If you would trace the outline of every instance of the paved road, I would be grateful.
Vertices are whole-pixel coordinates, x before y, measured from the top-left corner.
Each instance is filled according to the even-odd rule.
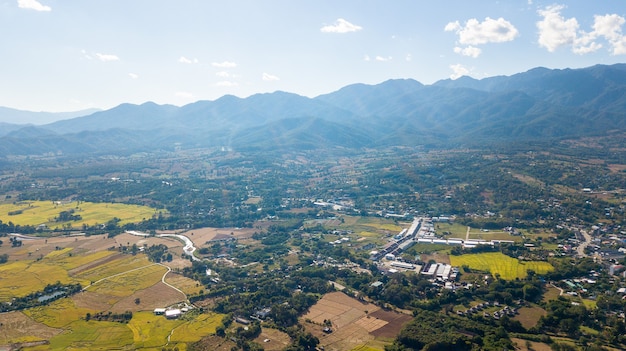
[[[199,261],[201,260],[194,255],[196,248],[191,240],[187,237],[183,235],[175,234],[160,234],[155,237],[170,237],[178,239],[182,241],[186,244],[183,248],[184,253],[189,256],[195,261]],[[150,234],[137,231],[126,231],[126,233],[133,235],[139,236],[146,237],[150,236]]]
[[[591,234],[590,236],[587,231],[581,229],[581,233],[585,239],[585,241],[579,244],[577,248],[577,252],[579,257],[587,257],[587,254],[585,254],[585,248],[589,246],[591,244],[592,240]]]

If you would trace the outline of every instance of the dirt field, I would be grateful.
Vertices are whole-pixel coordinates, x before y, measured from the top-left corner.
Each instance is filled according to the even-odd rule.
[[[122,313],[126,311],[152,311],[156,308],[164,308],[176,303],[184,301],[185,299],[184,295],[159,281],[158,283],[146,289],[138,291],[130,296],[121,299],[111,307],[111,311],[115,313]],[[135,301],[136,297],[140,299],[140,303],[136,305]]]
[[[541,316],[547,315],[547,312],[543,309],[539,307],[524,307],[519,309],[519,315],[515,316],[513,319],[520,322],[524,328],[531,328],[535,326],[539,320]]]
[[[290,338],[287,334],[276,329],[268,328],[262,328],[262,332],[254,341],[261,345],[265,351],[279,351],[283,349],[290,344]]]
[[[515,338],[511,338],[512,341],[515,346],[515,350],[524,351],[532,351],[530,350],[539,351],[549,351],[551,350],[550,346],[544,343],[529,341],[521,339]]]
[[[329,351],[339,351],[348,350],[378,338],[393,338],[398,334],[403,324],[411,320],[410,316],[383,310],[376,306],[365,302],[361,302],[340,292],[334,292],[325,295],[317,304],[310,308],[308,313],[301,317],[301,321],[311,333],[320,339],[320,345]],[[331,320],[333,332],[328,334],[322,332],[324,320]]]
[[[431,254],[422,254],[420,255],[420,259],[424,262],[429,262],[430,260],[434,260],[435,262],[440,263],[450,264],[450,259],[448,254],[446,253],[434,252]]]
[[[196,350],[209,351],[231,351],[232,348],[237,346],[235,343],[229,340],[216,336],[209,336],[204,338],[200,341],[194,344]]]
[[[64,330],[51,328],[41,323],[37,322],[20,312],[9,312],[0,314],[0,347],[13,343],[41,340],[48,340],[52,337],[62,332]],[[33,337],[34,334],[38,337]]]
[[[247,238],[251,237],[256,230],[252,228],[197,228],[180,234],[184,235],[191,239],[197,247],[201,247],[206,244],[206,242],[214,238],[218,235],[226,235],[231,236],[231,232],[234,238],[241,239]]]

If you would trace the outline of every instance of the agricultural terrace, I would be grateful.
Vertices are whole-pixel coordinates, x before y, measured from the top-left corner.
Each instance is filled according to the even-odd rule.
[[[403,325],[413,318],[409,315],[383,310],[375,305],[355,299],[341,292],[335,292],[324,295],[300,320],[307,330],[319,338],[322,347],[329,351],[343,351],[361,347],[365,350],[383,350],[385,344],[389,344],[399,332]],[[333,332],[329,334],[323,332],[325,319],[330,321]]]
[[[466,265],[471,269],[490,272],[494,276],[499,275],[502,279],[511,280],[518,278],[522,279],[526,277],[528,270],[532,270],[539,274],[544,274],[555,269],[550,263],[541,261],[522,261],[512,258],[501,253],[489,252],[491,253],[469,254],[457,256],[451,255],[449,260],[453,266],[461,267]]]
[[[0,220],[5,223],[11,222],[15,224],[36,226],[41,225],[45,225],[50,228],[62,228],[68,226],[79,228],[85,225],[92,226],[98,224],[103,224],[115,218],[120,219],[120,224],[139,222],[144,219],[148,219],[159,213],[165,213],[165,210],[157,210],[153,208],[145,206],[116,203],[107,203],[73,202],[68,203],[55,201],[24,201],[20,202],[7,204],[0,204]],[[62,220],[61,215],[62,211],[66,213],[71,212],[71,216],[77,216],[75,220]]]

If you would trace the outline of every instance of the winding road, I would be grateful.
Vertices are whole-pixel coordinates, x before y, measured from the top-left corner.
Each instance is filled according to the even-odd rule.
[[[195,261],[199,261],[201,260],[193,255],[196,249],[193,242],[187,237],[183,235],[175,234],[159,234],[154,237],[162,237],[160,238],[169,237],[178,239],[184,243],[183,252],[187,255],[191,257]],[[133,235],[145,237],[151,236],[150,234],[137,231],[126,231],[126,233]]]

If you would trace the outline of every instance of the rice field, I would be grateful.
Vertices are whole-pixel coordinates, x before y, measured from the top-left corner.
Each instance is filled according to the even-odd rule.
[[[42,261],[59,265],[68,271],[88,264],[98,260],[115,254],[117,252],[111,251],[100,251],[90,254],[74,254],[73,248],[65,248],[65,249],[53,251],[44,257]]]
[[[146,266],[140,267],[133,270],[116,275],[103,280],[97,281],[88,288],[87,291],[96,291],[101,294],[120,297],[130,296],[137,291],[147,288],[159,282],[164,274],[168,270],[164,267],[156,264],[152,264]]]
[[[143,267],[153,264],[143,255],[138,255],[136,256],[123,256],[104,265],[99,265],[87,269],[77,274],[77,277],[90,281],[95,281],[134,269]]]
[[[216,327],[220,325],[224,315],[212,313],[208,314],[201,314],[189,322],[185,323],[174,329],[171,339],[172,342],[189,343],[199,341],[204,336],[210,334],[215,333]]]
[[[489,252],[490,253],[473,254],[469,254],[458,256],[450,256],[451,265],[459,267],[466,265],[472,269],[477,270],[490,272],[494,276],[499,275],[502,279],[511,280],[518,278],[522,279],[526,277],[528,270],[532,270],[539,274],[544,274],[554,269],[552,265],[547,262],[539,261],[521,261],[498,252],[497,253]]]
[[[79,202],[64,203],[52,201],[27,201],[16,203],[0,204],[0,220],[6,223],[10,221],[16,224],[37,226],[42,224],[52,228],[63,228],[66,224],[74,228],[80,228],[84,224],[89,225],[102,224],[114,218],[119,218],[122,224],[137,222],[150,218],[159,211],[163,212],[163,210],[158,210],[145,206],[122,204],[123,203],[103,203]],[[73,215],[80,215],[81,219],[76,221],[58,222],[55,220],[62,211],[69,211],[74,210]]]
[[[78,283],[85,284],[86,280],[70,277],[67,270],[57,265],[51,265],[44,261],[18,261],[0,265],[0,301],[9,301],[14,297],[20,297],[25,296],[35,291],[42,290],[46,285],[60,282],[64,284],[73,283]]]
[[[173,329],[184,323],[182,320],[171,320],[167,319],[162,316],[157,316],[150,312],[136,312],[127,327],[132,331],[133,339],[132,344],[138,348],[154,348],[164,346],[167,342],[167,338]]]
[[[50,344],[48,346],[50,350],[82,350],[86,351],[93,350],[119,350],[124,348],[133,344],[133,334],[126,324],[113,322],[77,320],[68,326],[66,332],[58,335],[50,339]]]
[[[85,317],[86,313],[93,313],[98,311],[87,308],[80,308],[76,306],[72,299],[64,298],[55,301],[45,306],[40,306],[24,310],[24,314],[30,317],[34,320],[54,328],[63,328],[75,321]]]

